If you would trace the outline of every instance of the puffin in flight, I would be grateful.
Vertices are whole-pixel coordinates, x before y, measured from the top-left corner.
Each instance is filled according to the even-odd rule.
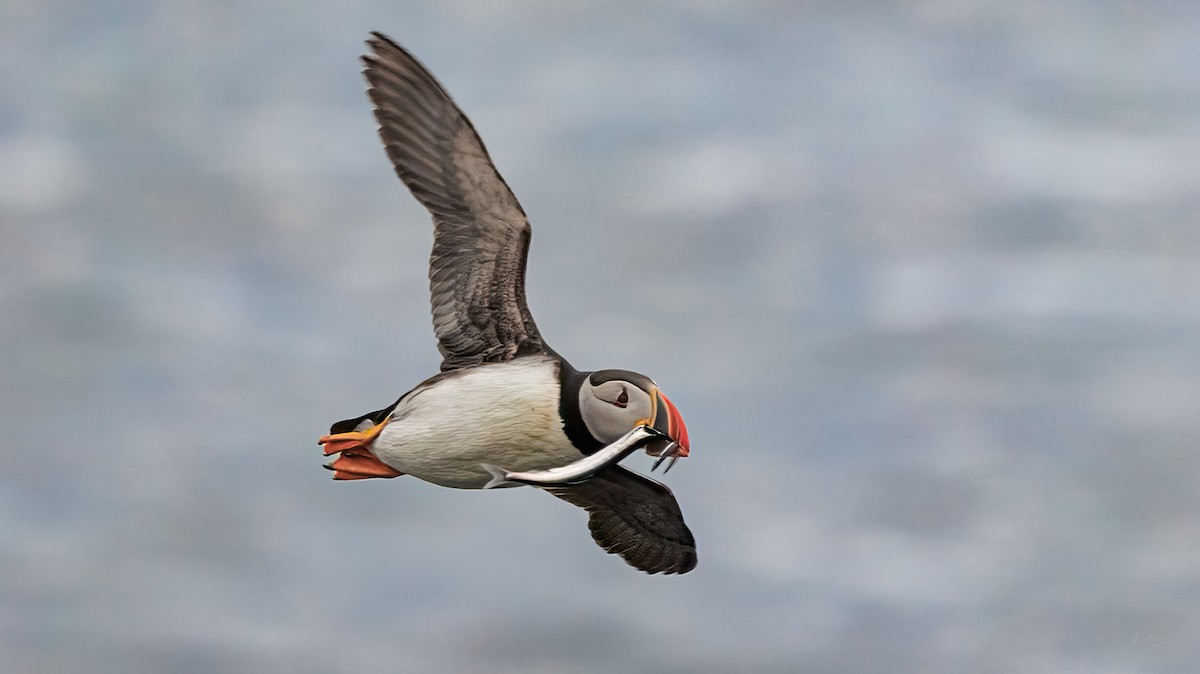
[[[524,282],[532,229],[520,204],[494,166],[475,128],[435,78],[407,51],[381,33],[373,33],[363,63],[381,139],[400,179],[433,216],[435,234],[429,272],[434,330],[443,359],[440,373],[417,385],[386,408],[332,424],[330,434],[320,439],[335,480],[412,476],[441,486],[481,490],[493,479],[485,463],[517,471],[544,471],[579,461],[641,426],[655,431],[660,438],[645,447],[648,454],[689,455],[688,431],[677,409],[649,377],[626,370],[579,371],[545,343],[527,307]],[[589,528],[598,545],[647,573],[688,573],[697,563],[695,543],[672,492],[664,485],[615,464],[585,481],[544,490],[589,512]]]

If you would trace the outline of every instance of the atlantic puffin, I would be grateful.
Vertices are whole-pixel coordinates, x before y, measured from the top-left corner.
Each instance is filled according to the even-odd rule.
[[[650,377],[622,369],[579,371],[545,343],[527,307],[524,283],[531,228],[524,210],[492,162],[473,125],[431,73],[402,47],[381,33],[373,33],[362,61],[381,139],[398,176],[432,215],[435,233],[429,271],[433,324],[441,356],[441,371],[382,409],[335,423],[319,442],[326,456],[337,455],[327,466],[336,481],[409,475],[440,486],[480,490],[492,479],[484,464],[497,464],[516,471],[544,470],[569,464],[606,446],[641,424],[661,432],[663,443],[646,447],[647,454],[668,451],[682,457],[690,452],[688,433],[680,412]],[[696,544],[671,491],[661,483],[616,465],[579,484],[544,490],[589,512],[589,528],[598,545],[646,573],[683,574],[697,566]]]

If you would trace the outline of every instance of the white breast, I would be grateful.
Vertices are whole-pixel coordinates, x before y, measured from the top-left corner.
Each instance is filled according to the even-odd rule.
[[[490,463],[515,471],[542,470],[565,465],[582,457],[563,432],[559,408],[560,388],[557,363],[548,357],[534,356],[501,363],[481,365],[453,375],[412,393],[399,403],[390,422],[373,445],[376,455],[384,462],[402,472],[442,486],[473,489],[483,487],[491,477],[479,464]]]

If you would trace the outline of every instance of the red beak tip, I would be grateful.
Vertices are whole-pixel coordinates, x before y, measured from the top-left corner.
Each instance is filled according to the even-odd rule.
[[[662,398],[668,414],[668,418],[669,436],[678,444],[677,456],[682,457],[687,457],[690,452],[690,445],[687,428],[680,413],[675,405],[660,390],[659,393]]]

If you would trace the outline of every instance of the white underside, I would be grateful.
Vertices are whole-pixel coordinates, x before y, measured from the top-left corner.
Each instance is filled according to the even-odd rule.
[[[582,457],[564,433],[559,412],[560,388],[557,363],[547,357],[535,356],[502,363],[481,365],[413,392],[398,404],[391,422],[382,431],[372,447],[380,460],[401,472],[438,485],[468,489],[481,489],[492,477],[480,464],[490,463],[512,471],[544,470],[568,464]]]

